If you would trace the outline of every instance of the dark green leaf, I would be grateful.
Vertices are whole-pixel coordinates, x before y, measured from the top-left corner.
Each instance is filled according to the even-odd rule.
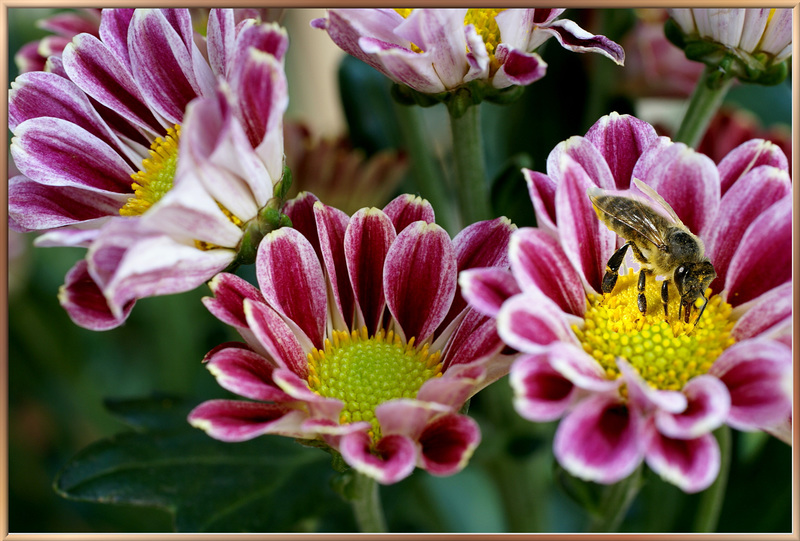
[[[54,485],[60,495],[74,500],[158,507],[173,513],[177,531],[263,531],[272,532],[313,531],[321,528],[320,522],[335,515],[349,516],[349,510],[328,487],[331,474],[330,457],[316,449],[304,447],[289,439],[277,436],[265,436],[248,442],[227,443],[214,440],[201,431],[191,428],[184,422],[183,428],[137,433],[125,433],[94,443],[77,454],[57,475]],[[162,398],[157,402],[164,407],[160,420],[158,404],[149,400],[109,401],[112,411],[135,426],[146,428],[172,427],[177,419],[185,419],[186,404],[174,399]]]
[[[192,407],[186,400],[175,395],[155,394],[150,397],[129,399],[104,399],[104,405],[107,410],[133,428],[139,430],[173,430],[186,428],[186,418]]]

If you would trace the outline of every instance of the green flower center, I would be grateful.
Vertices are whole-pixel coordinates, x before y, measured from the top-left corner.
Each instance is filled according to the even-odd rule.
[[[173,186],[178,156],[178,146],[180,134],[180,126],[176,124],[174,128],[167,128],[167,134],[163,139],[159,137],[151,144],[150,159],[143,159],[141,170],[131,176],[133,180],[132,187],[134,194],[120,210],[120,214],[124,216],[139,216],[145,213],[150,207],[164,196]]]
[[[414,398],[425,381],[442,375],[441,352],[430,353],[428,343],[419,348],[414,347],[414,337],[406,343],[391,331],[385,333],[382,329],[375,336],[369,336],[365,326],[359,331],[346,332],[336,331],[325,341],[324,350],[313,349],[308,355],[309,365],[308,383],[311,390],[322,396],[339,399],[345,404],[340,417],[340,423],[366,421],[372,424],[372,436],[374,440],[380,439],[380,426],[375,416],[375,408],[382,403],[399,398]]]
[[[500,41],[500,32],[497,24],[494,18],[505,9],[468,9],[464,21],[464,26],[472,24],[485,43],[490,59],[494,60],[494,53],[496,48]],[[407,18],[413,10],[412,8],[401,8],[395,9],[402,17]],[[419,53],[424,51],[415,44],[411,45],[412,50]]]
[[[643,316],[637,306],[637,277],[631,268],[628,274],[619,276],[614,292],[606,295],[590,295],[587,300],[587,308],[582,329],[576,325],[572,327],[585,351],[602,365],[608,378],[615,379],[620,375],[615,360],[618,356],[626,359],[652,387],[664,390],[679,390],[693,377],[706,373],[722,352],[736,342],[730,333],[735,322],[731,316],[732,307],[718,295],[711,296],[700,320],[695,324],[693,316],[687,324],[678,315],[680,297],[672,286],[668,306],[668,316],[665,321],[660,293],[661,286],[652,275],[648,275],[645,290],[648,311]],[[698,298],[697,306],[704,301]],[[705,295],[712,294],[709,288]]]

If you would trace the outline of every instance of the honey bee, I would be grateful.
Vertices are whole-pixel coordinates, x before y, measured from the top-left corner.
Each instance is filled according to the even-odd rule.
[[[637,307],[642,314],[646,313],[647,305],[644,293],[647,275],[651,273],[667,277],[662,283],[661,294],[665,317],[667,313],[670,280],[674,283],[680,295],[679,320],[683,311],[684,322],[688,323],[691,309],[698,298],[702,297],[705,301],[699,310],[695,325],[699,320],[708,302],[704,292],[717,275],[710,260],[704,256],[704,246],[701,240],[685,226],[667,202],[654,189],[635,178],[633,183],[668,215],[669,219],[658,212],[649,204],[641,199],[611,194],[596,187],[589,188],[588,195],[600,220],[611,230],[626,241],[609,259],[602,282],[602,293],[610,293],[616,284],[618,271],[628,248],[632,250],[635,258],[641,265],[638,281]]]

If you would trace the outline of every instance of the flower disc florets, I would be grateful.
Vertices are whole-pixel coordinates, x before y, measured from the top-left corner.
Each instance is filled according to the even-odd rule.
[[[368,334],[365,326],[359,331],[333,331],[323,350],[314,349],[308,354],[309,368],[308,386],[321,396],[335,398],[343,401],[345,405],[340,416],[340,423],[367,421],[373,425],[372,436],[375,441],[381,438],[380,425],[375,416],[375,408],[382,403],[398,398],[414,398],[421,387],[427,380],[442,375],[441,352],[430,353],[428,343],[420,348],[414,347],[414,336],[406,343],[391,330],[387,333],[381,329],[374,337]]]
[[[649,384],[657,389],[680,390],[693,377],[707,373],[717,358],[735,342],[731,332],[735,322],[731,317],[732,308],[717,295],[711,297],[700,319],[687,322],[677,316],[680,300],[674,291],[668,307],[668,317],[664,316],[659,292],[660,286],[653,276],[648,276],[645,292],[648,308],[646,315],[642,315],[637,306],[637,277],[631,268],[629,273],[620,277],[613,292],[606,295],[590,295],[587,299],[587,307],[582,328],[577,325],[572,327],[585,352],[592,356],[605,370],[607,377],[614,379],[620,376],[616,361],[619,356],[629,362]]]
[[[173,128],[168,128],[164,138],[158,137],[151,143],[150,158],[142,160],[142,169],[130,176],[134,181],[131,186],[134,192],[135,197],[130,198],[126,204],[120,209],[120,214],[124,216],[136,216],[141,215],[145,212],[171,189],[173,185],[177,164],[180,133],[180,126],[176,124]]]

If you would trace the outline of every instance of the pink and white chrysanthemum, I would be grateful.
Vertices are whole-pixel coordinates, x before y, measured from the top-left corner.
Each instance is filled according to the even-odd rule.
[[[282,119],[289,100],[282,60],[289,43],[284,29],[248,18],[237,24],[234,10],[211,10],[205,39],[194,33],[189,9],[103,10],[98,37],[86,33],[75,36],[60,58],[50,58],[51,71],[23,73],[12,84],[9,99],[9,126],[13,134],[11,153],[21,173],[9,181],[9,223],[15,230],[50,231],[38,240],[40,246],[90,246],[87,257],[70,270],[59,298],[76,324],[99,331],[122,324],[137,298],[190,290],[232,263],[245,226],[268,201],[283,172],[283,140]]]
[[[620,46],[604,36],[594,36],[569,19],[556,19],[565,9],[424,9],[330,9],[326,17],[312,21],[314,27],[326,30],[334,42],[347,53],[366,62],[393,80],[422,93],[433,94],[449,91],[471,81],[485,81],[498,89],[528,85],[544,76],[547,63],[534,51],[552,36],[565,48],[577,52],[597,52],[620,64],[624,62],[624,52]]]
[[[242,441],[268,433],[321,441],[338,452],[350,467],[385,484],[397,482],[419,467],[437,475],[450,475],[463,469],[481,439],[478,425],[458,411],[475,392],[507,373],[510,357],[499,354],[504,345],[497,334],[494,320],[469,308],[457,290],[457,271],[474,267],[507,268],[507,242],[514,228],[505,217],[473,224],[452,239],[435,222],[431,205],[418,197],[402,194],[383,209],[363,208],[350,217],[305,192],[286,205],[295,228],[282,228],[267,234],[259,247],[256,263],[257,288],[233,274],[221,273],[209,283],[215,296],[203,299],[208,309],[222,321],[235,327],[247,343],[225,343],[206,355],[207,366],[221,386],[250,400],[210,400],[196,407],[188,417],[191,424],[224,441]]]
[[[560,464],[574,475],[594,482],[613,483],[629,475],[643,460],[656,472],[688,493],[703,490],[717,477],[721,455],[712,431],[724,424],[740,430],[766,430],[789,442],[791,431],[791,185],[785,156],[777,146],[762,140],[752,140],[734,149],[717,165],[709,158],[657,134],[649,124],[632,117],[614,114],[601,118],[584,137],[575,136],[559,144],[548,157],[547,174],[525,171],[539,226],[520,229],[512,235],[509,248],[510,269],[474,269],[460,274],[461,291],[472,307],[497,319],[499,336],[510,346],[523,354],[509,370],[517,411],[527,419],[540,422],[561,419],[555,436],[554,453]],[[641,194],[631,181],[638,178],[661,194],[685,224],[701,238],[718,275],[705,294],[711,298],[697,325],[678,318],[678,292],[670,294],[669,316],[665,318],[655,277],[649,276],[645,289],[648,309],[644,317],[637,308],[637,281],[632,269],[622,274],[610,295],[599,293],[608,258],[622,242],[599,221],[586,192],[592,186]]]

